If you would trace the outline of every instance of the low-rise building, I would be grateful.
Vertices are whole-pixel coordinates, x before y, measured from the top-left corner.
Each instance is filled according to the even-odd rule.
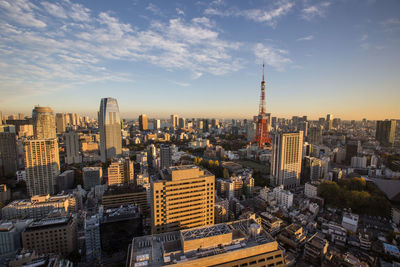
[[[262,212],[260,215],[261,220],[263,228],[270,234],[273,236],[275,236],[280,230],[283,224],[283,221],[277,217],[272,215],[272,214],[266,212]]]
[[[183,230],[147,236],[138,237],[133,239],[128,252],[127,266],[131,267],[138,266],[212,266],[247,266],[251,265],[258,266],[285,266],[285,262],[284,255],[277,242],[269,235],[252,219],[248,219],[226,223]]]
[[[279,234],[278,239],[279,241],[295,250],[299,251],[304,244],[306,240],[306,235],[304,232],[303,227],[297,224],[292,224],[288,226]]]
[[[305,185],[305,196],[312,198],[317,196],[317,191],[319,183],[315,181],[316,182],[307,182]]]
[[[357,232],[359,217],[359,215],[350,213],[343,213],[342,224],[342,226],[348,230],[349,231],[353,231],[351,232],[355,233]]]
[[[71,216],[62,216],[64,217],[47,218],[31,223],[22,234],[22,245],[24,249],[34,250],[40,254],[54,253],[65,256],[72,252],[76,249],[76,226],[75,219]]]
[[[102,169],[101,167],[85,167],[82,169],[83,175],[83,185],[85,190],[89,190],[97,185],[100,185],[103,176]]]
[[[52,210],[57,209],[61,209],[68,213],[76,212],[76,201],[75,197],[71,194],[66,194],[64,195],[58,195],[52,196],[48,195],[40,196],[34,196],[29,199],[21,200],[16,200],[12,202],[6,206],[2,209],[2,218],[7,219],[17,219],[26,218],[39,219],[43,218],[49,214]]]
[[[32,218],[27,220],[13,221],[3,221],[0,225],[0,255],[4,255],[15,251],[20,248],[21,248],[21,232],[23,232],[28,225],[32,222]]]
[[[137,186],[130,184],[132,185],[124,185],[110,186],[104,193],[102,197],[102,204],[105,209],[113,208],[125,205],[134,205],[139,207],[140,211],[146,214],[150,213],[150,208],[148,204],[147,196],[147,192],[145,188],[141,186]]]
[[[347,238],[347,231],[345,228],[338,224],[333,222],[328,222],[330,223],[323,223],[322,226],[322,232],[327,235],[331,237],[331,242],[341,246],[345,246]]]
[[[309,262],[318,266],[320,265],[322,261],[328,250],[329,242],[325,239],[321,233],[316,233],[307,240],[305,244],[304,254],[304,258]]]

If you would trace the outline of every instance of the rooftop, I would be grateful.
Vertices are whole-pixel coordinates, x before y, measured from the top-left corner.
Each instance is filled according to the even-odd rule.
[[[65,217],[47,218],[43,219],[39,221],[32,222],[26,229],[26,231],[30,231],[37,230],[41,228],[45,228],[59,226],[68,224],[71,221],[72,217],[68,216],[63,216]]]

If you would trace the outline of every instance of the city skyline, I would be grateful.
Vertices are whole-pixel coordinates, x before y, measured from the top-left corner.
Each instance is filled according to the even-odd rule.
[[[306,115],[313,120],[329,114],[342,119],[395,119],[400,117],[400,111],[395,104],[400,97],[398,88],[400,64],[399,55],[400,5],[399,1],[356,1],[352,2],[332,1],[317,2],[284,0],[273,2],[266,1],[257,3],[217,1],[194,3],[181,2],[167,3],[160,1],[145,2],[135,1],[112,5],[105,1],[72,1],[66,0],[53,2],[18,0],[20,1],[0,1],[0,43],[1,73],[0,103],[3,114],[31,113],[33,105],[50,106],[55,112],[73,112],[96,117],[100,98],[113,97],[119,101],[122,118],[136,118],[143,113],[151,117],[167,118],[173,113],[184,117],[251,118],[257,114],[263,60],[266,65],[266,90],[267,112],[273,116],[290,118],[295,115]]]

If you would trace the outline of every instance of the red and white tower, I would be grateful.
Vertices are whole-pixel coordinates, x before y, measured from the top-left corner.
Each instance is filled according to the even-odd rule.
[[[263,72],[261,86],[261,97],[259,107],[259,114],[257,120],[256,130],[254,140],[250,143],[257,143],[258,148],[264,148],[265,146],[269,146],[272,144],[271,140],[269,136],[268,123],[266,112],[265,93],[265,89],[266,83],[264,79],[264,63],[263,66]]]

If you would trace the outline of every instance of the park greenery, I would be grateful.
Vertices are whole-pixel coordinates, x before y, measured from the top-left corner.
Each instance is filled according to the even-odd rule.
[[[218,160],[212,161],[214,160],[206,160],[202,158],[198,157],[195,157],[193,162],[195,165],[200,166],[206,169],[215,175],[216,178],[220,178],[221,177],[225,178],[229,178],[229,171],[221,166]]]
[[[329,181],[325,181],[318,186],[318,195],[323,198],[324,198],[326,205],[341,208],[351,208],[352,212],[360,214],[364,214],[378,216],[389,217],[391,213],[391,208],[390,203],[382,192],[371,182],[366,182],[364,178],[348,178],[342,179],[338,182]]]

